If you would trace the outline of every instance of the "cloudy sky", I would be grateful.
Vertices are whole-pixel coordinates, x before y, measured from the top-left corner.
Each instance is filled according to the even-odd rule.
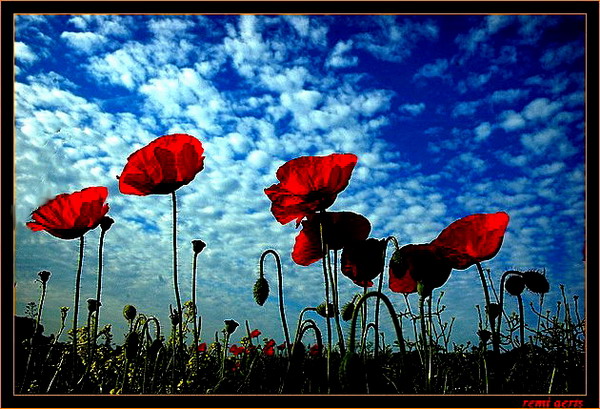
[[[52,271],[43,322],[50,333],[58,330],[60,306],[71,306],[79,241],[63,240],[25,228],[31,212],[55,195],[92,186],[107,186],[110,215],[116,222],[105,237],[102,324],[111,323],[118,343],[126,329],[122,306],[133,303],[141,313],[158,316],[167,332],[169,304],[175,304],[172,285],[171,202],[168,195],[140,197],[120,194],[117,181],[129,154],[161,135],[179,132],[195,135],[205,146],[205,168],[190,184],[178,189],[178,246],[182,299],[191,299],[191,239],[203,239],[209,246],[198,258],[198,307],[203,319],[203,338],[210,341],[229,317],[263,331],[263,335],[284,341],[278,316],[275,265],[270,257],[265,270],[273,292],[264,307],[256,306],[251,295],[260,254],[272,248],[282,256],[287,317],[293,329],[300,309],[323,302],[323,278],[320,263],[305,268],[292,263],[290,255],[296,233],[293,223],[283,226],[274,219],[264,189],[276,182],[275,171],[285,162],[298,156],[350,152],[359,157],[347,190],[341,193],[330,210],[359,212],[372,222],[371,237],[396,236],[401,244],[430,242],[450,222],[473,213],[507,212],[511,218],[501,251],[488,263],[497,290],[501,273],[507,270],[545,269],[552,286],[544,308],[554,309],[563,283],[569,295],[584,297],[585,138],[584,133],[584,17],[575,15],[288,16],[22,15],[16,16],[16,275],[17,313],[23,314],[25,303],[39,299],[38,270]],[[444,320],[456,319],[452,340],[460,344],[477,338],[477,305],[485,302],[475,266],[463,271],[455,271],[443,288]],[[95,296],[99,229],[87,233],[81,300]],[[344,277],[339,277],[342,304],[361,289]],[[386,291],[399,311],[405,310],[404,296],[389,292],[385,275]],[[517,310],[515,301],[507,300],[509,311]],[[538,297],[525,294],[526,306]],[[414,337],[407,320],[405,336]],[[415,309],[417,295],[409,297]]]

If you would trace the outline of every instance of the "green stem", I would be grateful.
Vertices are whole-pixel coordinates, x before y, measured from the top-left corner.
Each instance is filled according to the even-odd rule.
[[[379,317],[380,301],[379,297],[376,301],[374,320],[375,341],[374,346],[374,356],[377,358],[379,350]],[[399,245],[397,240],[394,236],[390,236],[385,239],[386,243],[383,253],[383,263],[384,269],[380,275],[378,285],[378,292],[382,292],[383,281],[385,268],[385,262],[387,250],[387,246],[391,240],[394,244],[396,249],[398,249]]]
[[[171,195],[172,199],[172,216],[173,222],[172,226],[173,262],[173,280],[175,293],[177,304],[177,310],[179,319],[178,326],[179,333],[178,334],[178,339],[180,351],[183,355],[184,350],[183,343],[183,337],[182,324],[183,318],[181,301],[178,284],[177,263],[177,216],[176,218],[177,210],[176,194],[174,190]],[[173,346],[175,349],[175,344]],[[174,361],[174,366],[176,366]]]
[[[291,348],[289,332],[286,318],[285,313],[283,294],[283,279],[281,261],[279,254],[275,250],[269,249],[262,253],[259,263],[259,273],[261,278],[264,278],[264,261],[267,255],[270,254],[273,256],[276,262],[277,269],[278,283],[278,287],[279,305],[280,315],[284,332],[285,337],[288,350],[288,355],[291,356]]]
[[[481,264],[478,261],[476,264],[478,270],[482,285],[484,293],[486,304],[487,317],[488,317],[490,325],[490,329],[492,333],[492,342],[495,354],[499,355],[499,340],[496,334],[495,319],[491,316],[490,312],[491,312],[489,291],[487,287],[487,284]]]
[[[519,327],[520,331],[520,343],[522,347],[525,345],[524,342],[524,311],[522,298],[521,294],[518,294],[517,297],[519,309],[519,313],[520,325]]]
[[[337,330],[338,336],[338,343],[342,357],[345,353],[345,345],[343,333],[341,327],[339,316],[339,302],[338,281],[337,279],[338,275],[337,271],[338,259],[338,251],[334,249],[334,268],[333,275],[329,275],[332,283],[332,289],[333,301],[335,312],[334,318]],[[329,251],[327,255],[330,274],[331,270],[329,253]]]
[[[196,375],[197,374],[199,365],[198,358],[199,360],[198,346],[199,338],[197,322],[197,316],[196,293],[196,284],[197,262],[197,258],[199,253],[194,252],[193,262],[192,277],[192,304],[193,312],[194,344],[195,366]]]
[[[101,232],[99,241],[98,264],[98,277],[96,297],[96,306],[95,315],[96,313],[93,332],[93,340],[92,359],[95,353],[97,333],[99,324],[101,297],[102,280],[103,260],[103,247],[106,230],[102,229]]]
[[[328,251],[327,245],[324,239],[324,234],[323,225],[326,213],[323,209],[320,213],[320,221],[319,225],[322,254],[322,261],[324,278],[325,292],[326,303],[325,306],[327,333],[327,347],[326,372],[327,392],[330,393],[330,361],[332,340],[330,316],[329,311],[330,298],[329,297],[329,290],[328,275],[326,263],[326,255]]]
[[[28,357],[24,375],[20,390],[21,393],[23,393],[23,389],[26,385],[29,370],[32,356],[34,348],[34,343],[38,330],[41,319],[45,297],[47,285],[46,281],[42,281],[42,290],[39,303],[38,310],[34,332],[32,338],[30,339]]]
[[[78,319],[79,304],[80,292],[80,285],[83,261],[84,247],[84,237],[83,234],[80,238],[80,245],[78,265],[78,269],[76,275],[75,291],[74,300],[74,308],[73,323],[72,334],[73,338],[72,347],[72,352],[73,356],[72,361],[73,366],[71,376],[72,374],[72,387],[75,388],[75,382],[77,378],[77,343],[78,339],[77,335]]]

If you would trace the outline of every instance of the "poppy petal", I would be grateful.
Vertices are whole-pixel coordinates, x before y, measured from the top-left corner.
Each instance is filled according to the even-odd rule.
[[[406,293],[412,293],[417,291],[417,285],[419,281],[424,285],[427,291],[440,287],[447,281],[450,276],[452,268],[441,254],[439,254],[438,249],[430,244],[419,244],[417,245],[409,244],[395,251],[393,254],[389,264],[389,283],[390,288],[393,292]]]
[[[508,214],[501,212],[491,214],[476,214],[465,217],[452,223],[442,231],[439,235],[431,244],[439,248],[440,250],[449,261],[453,268],[461,270],[467,268],[476,263],[493,258],[500,250],[509,220]]]
[[[354,283],[362,287],[369,287],[373,286],[372,280],[383,272],[384,264],[384,255],[386,244],[385,240],[381,240],[371,238],[364,240],[354,241],[345,246],[341,256],[341,270],[344,275],[354,281]]]

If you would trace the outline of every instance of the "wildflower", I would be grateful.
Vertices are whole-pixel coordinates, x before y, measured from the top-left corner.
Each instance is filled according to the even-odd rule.
[[[277,170],[276,176],[279,182],[264,190],[266,194],[272,202],[271,210],[276,220],[283,225],[295,219],[297,227],[304,217],[330,207],[334,202],[338,194],[346,188],[357,160],[356,154],[341,154],[335,153],[327,156],[303,156],[288,161]]]
[[[52,274],[48,271],[43,270],[38,273],[38,276],[40,280],[42,283],[46,283],[49,279],[51,275]]]
[[[321,241],[321,222],[323,225],[323,234],[324,240],[330,250],[340,250],[350,243],[356,241],[365,240],[369,235],[371,228],[370,222],[362,215],[351,212],[328,212],[323,215],[321,214],[311,215],[304,221],[302,221],[302,229],[296,237],[292,254],[292,258],[296,264],[307,266],[323,258],[323,253]]]
[[[207,345],[205,341],[197,346],[197,351],[201,353],[203,353],[207,351]]]
[[[428,244],[419,244],[417,245],[409,244],[395,251],[389,263],[389,286],[392,291],[402,293],[410,293],[417,292],[418,288],[418,281],[423,284],[422,290],[424,295],[428,295],[433,289],[442,286],[448,279],[451,272],[451,268],[447,261],[439,253],[435,247]]]
[[[104,216],[101,220],[100,222],[100,226],[102,231],[106,231],[109,230],[112,225],[113,223],[114,225],[114,219],[108,216]]]
[[[384,268],[384,254],[386,246],[385,240],[381,240],[370,238],[369,239],[350,242],[344,249],[341,256],[341,270],[344,275],[354,281],[354,283],[362,287],[371,287],[373,284],[372,280],[382,273]]]
[[[234,356],[236,356],[242,353],[246,352],[246,350],[243,346],[239,346],[239,347],[235,344],[231,346],[229,350]]]
[[[192,240],[192,243],[194,254],[198,254],[201,253],[206,246],[206,242],[205,244],[202,240],[196,239],[198,240]]]
[[[253,330],[250,334],[250,338],[256,338],[260,336],[261,335],[261,331],[257,329]]]
[[[233,333],[239,325],[236,321],[229,319],[231,320],[225,320],[225,332],[229,334],[229,335],[233,334]]]
[[[276,342],[272,339],[270,339],[270,340],[266,342],[265,346],[263,349],[263,353],[267,356],[274,356],[274,349]]]
[[[153,194],[170,194],[182,186],[190,183],[204,167],[204,150],[200,141],[195,137],[185,134],[173,134],[159,137],[149,144],[130,155],[119,179],[119,189],[121,193],[142,196]]]
[[[312,356],[316,356],[320,354],[321,350],[321,349],[318,344],[315,344],[311,346],[309,350],[309,355]]]
[[[109,190],[105,187],[91,187],[69,194],[61,194],[50,200],[33,212],[31,216],[33,220],[25,224],[33,231],[46,231],[56,237],[63,239],[73,239],[81,237],[88,231],[96,228],[101,222],[103,218],[109,210],[109,206],[105,203]]]

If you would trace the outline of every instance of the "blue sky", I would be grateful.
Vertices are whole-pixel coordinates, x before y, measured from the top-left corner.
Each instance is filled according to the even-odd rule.
[[[584,85],[584,17],[576,15],[266,16],[122,15],[20,15],[16,17],[16,253],[17,313],[39,297],[38,270],[52,271],[43,322],[51,333],[59,327],[59,306],[71,306],[79,243],[29,231],[25,226],[31,212],[53,196],[91,186],[107,186],[111,217],[116,221],[105,240],[102,324],[111,323],[118,342],[127,328],[121,310],[128,303],[168,324],[168,304],[175,304],[171,280],[171,203],[168,196],[131,197],[119,193],[117,179],[129,154],[161,135],[183,131],[199,138],[205,147],[205,168],[192,183],[179,189],[178,247],[182,298],[190,299],[191,239],[203,239],[209,246],[199,257],[198,307],[203,319],[203,338],[211,340],[225,319],[246,320],[266,336],[283,341],[278,315],[274,263],[266,266],[273,293],[263,308],[256,305],[251,296],[261,252],[274,248],[282,257],[288,321],[293,329],[300,309],[323,302],[321,265],[296,266],[289,258],[297,231],[291,224],[282,227],[269,212],[270,202],[262,190],[276,182],[275,171],[286,161],[299,156],[351,152],[360,158],[348,186],[330,209],[359,212],[372,222],[371,237],[396,236],[401,244],[430,242],[450,222],[473,213],[507,212],[511,218],[501,251],[483,266],[491,269],[496,288],[504,270],[545,269],[552,286],[544,307],[554,309],[563,283],[569,295],[584,297],[585,186]],[[475,340],[477,328],[476,304],[483,305],[483,294],[475,266],[463,271],[455,271],[444,287],[445,320],[457,317],[452,339],[458,343]],[[87,234],[81,300],[95,296],[99,229]],[[343,276],[339,279],[342,304],[361,290]],[[404,297],[386,291],[399,311],[405,308]],[[509,312],[517,309],[513,299],[507,300]],[[538,297],[525,295],[526,305]],[[409,297],[415,307],[417,295]]]

